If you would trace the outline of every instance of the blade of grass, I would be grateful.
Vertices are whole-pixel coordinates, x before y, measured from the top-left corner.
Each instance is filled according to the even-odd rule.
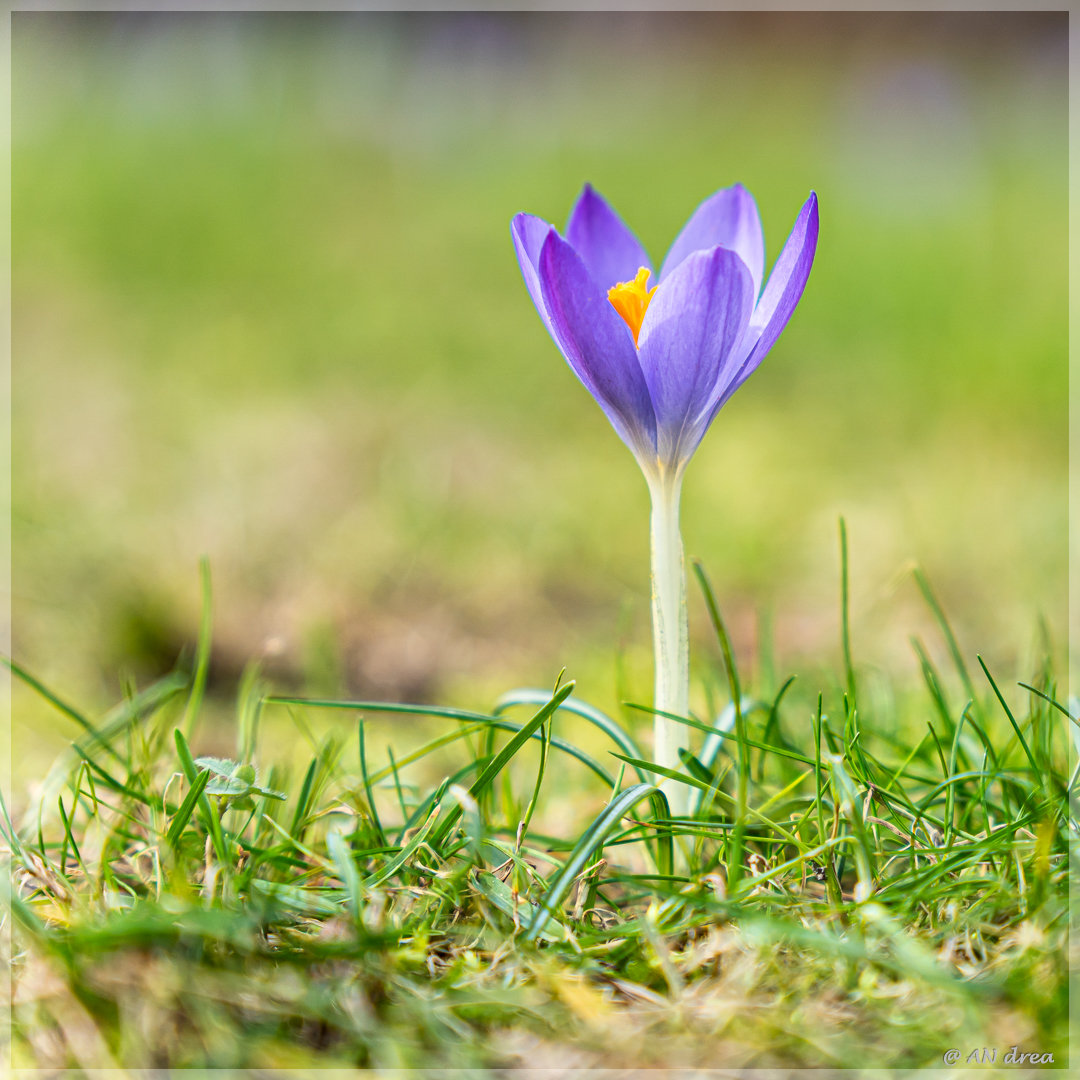
[[[568,894],[573,883],[596,851],[602,848],[605,838],[617,825],[624,815],[638,803],[660,789],[651,784],[638,784],[616,795],[590,824],[578,840],[567,859],[548,886],[523,935],[524,941],[533,941],[545,930],[554,912]]]
[[[289,835],[298,840],[303,840],[303,832],[306,827],[310,800],[314,786],[316,770],[318,766],[318,757],[313,757],[305,774],[301,787],[295,811],[289,829]]]
[[[530,799],[522,818],[518,834],[518,841],[516,846],[520,847],[521,840],[526,835],[537,805],[547,763],[549,745],[552,727],[551,722],[545,722],[540,729],[540,733],[546,736],[540,743],[540,758],[538,766],[536,779]]]
[[[841,615],[842,649],[847,691],[852,711],[856,710],[856,682],[851,649],[850,622],[849,565],[846,520],[841,516],[839,520],[839,528],[841,567]]]
[[[521,724],[494,716],[455,708],[381,702],[316,699],[270,695],[264,699],[266,703],[338,710],[415,715],[481,723],[498,729],[515,733],[521,730]],[[612,778],[594,759],[574,745],[557,736],[551,736],[550,746],[581,762],[602,780],[606,786],[611,786]],[[391,773],[385,770],[378,774],[378,778]],[[541,738],[539,732],[534,732],[530,738]]]
[[[202,770],[190,784],[189,790],[171,822],[166,837],[167,843],[175,850],[178,846],[180,838],[212,774],[207,770]]]
[[[228,861],[228,855],[218,813],[204,792],[200,792],[198,800],[199,807],[220,863],[224,866]],[[174,741],[182,768],[189,783],[193,786],[199,773],[182,732],[177,727],[174,731]],[[209,771],[207,775],[209,782]]]
[[[977,656],[977,660],[991,686],[1011,725],[1030,764],[1036,778],[1042,776],[1023,733],[981,656]]]
[[[387,844],[386,835],[379,816],[373,793],[372,780],[367,765],[365,743],[365,727],[363,719],[357,724],[358,736],[359,760],[362,779],[364,785],[367,802],[373,825],[380,844]]]
[[[978,701],[974,685],[962,656],[957,640],[950,624],[922,568],[915,568],[913,575],[917,585],[933,615],[942,633],[956,669],[962,681],[968,698]]]
[[[327,848],[337,872],[342,881],[346,893],[348,909],[354,923],[358,925],[363,908],[362,899],[361,879],[348,844],[337,829],[331,827],[326,836]]]
[[[361,886],[365,889],[372,889],[393,877],[413,856],[421,845],[425,844],[438,818],[442,799],[449,785],[449,780],[444,780],[435,794],[432,803],[432,808],[426,820],[410,840],[395,857],[363,881]]]
[[[550,699],[507,743],[487,764],[469,789],[470,796],[479,802],[478,796],[482,794],[527,741],[572,693],[575,685],[572,681],[556,691]],[[460,803],[449,811],[434,833],[431,842],[435,849],[440,849],[447,836],[456,823],[462,812]]]
[[[200,715],[208,676],[212,639],[212,597],[209,559],[204,555],[200,560],[199,567],[201,594],[201,612],[194,674],[182,724],[186,739],[191,739]]]
[[[14,660],[6,656],[1,656],[0,662],[5,666],[20,680],[61,713],[79,725],[97,741],[101,741],[101,735],[96,726],[80,712],[61,698]]]
[[[609,736],[623,752],[630,756],[641,757],[641,752],[635,741],[614,719],[580,699],[571,696],[564,701],[558,711],[573,713],[585,719]],[[510,707],[523,705],[540,706],[549,701],[551,696],[548,692],[538,688],[522,688],[510,692],[497,699],[492,713],[497,716]],[[643,782],[647,782],[647,778],[643,778]]]

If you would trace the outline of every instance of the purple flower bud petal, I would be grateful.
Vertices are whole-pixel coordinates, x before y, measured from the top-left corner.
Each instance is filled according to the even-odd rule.
[[[746,359],[717,406],[722,405],[759,365],[778,338],[795,310],[805,288],[815,256],[818,234],[818,207],[816,194],[812,192],[801,209],[789,238],[779,256],[753,313],[744,346]]]
[[[665,259],[660,275],[661,281],[693,252],[721,246],[731,249],[739,255],[751,273],[755,298],[760,294],[764,263],[764,239],[759,215],[754,198],[740,183],[721,190],[708,198],[698,207],[674,242]]]
[[[552,230],[544,241],[538,267],[543,300],[556,343],[576,374],[604,411],[620,436],[641,461],[655,458],[656,425],[651,402],[630,330],[609,301],[605,291],[592,279],[583,261],[571,245]]]
[[[511,233],[520,268],[529,293],[542,320],[554,338],[554,333],[544,302],[540,285],[538,266],[541,248],[549,233],[553,231],[554,227],[536,216],[525,213],[518,213],[511,222]]]
[[[754,306],[754,286],[751,273],[738,255],[722,246],[690,254],[661,282],[646,313],[639,336],[639,358],[656,416],[658,454],[660,461],[673,467],[688,460],[711,422],[710,406],[742,355],[737,350],[744,337]]]
[[[581,258],[596,284],[605,291],[616,284],[633,280],[639,268],[644,267],[652,271],[652,264],[640,243],[603,197],[586,183],[570,216],[565,236]]]

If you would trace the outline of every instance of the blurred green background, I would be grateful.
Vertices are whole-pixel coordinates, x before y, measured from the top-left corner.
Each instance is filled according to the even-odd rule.
[[[602,706],[651,697],[646,489],[634,462],[549,341],[520,281],[507,226],[522,208],[562,225],[584,180],[606,194],[658,261],[694,206],[717,188],[741,181],[757,196],[771,264],[811,187],[820,195],[822,240],[801,308],[765,364],[723,411],[690,467],[683,504],[687,552],[705,560],[748,670],[767,642],[781,672],[838,666],[838,515],[848,518],[856,661],[905,676],[916,669],[907,638],[929,625],[907,570],[925,565],[969,650],[1021,671],[1041,616],[1062,637],[1067,603],[1066,14],[78,15],[16,13],[13,25],[13,255],[14,655],[59,692],[93,711],[172,666],[198,629],[198,557],[208,555],[214,576],[215,630],[211,691],[223,704],[253,658],[282,689],[481,706],[516,684],[550,685],[564,664],[584,697]],[[25,776],[38,774],[71,730],[16,688],[14,748]],[[697,671],[718,662],[697,595],[690,610]]]

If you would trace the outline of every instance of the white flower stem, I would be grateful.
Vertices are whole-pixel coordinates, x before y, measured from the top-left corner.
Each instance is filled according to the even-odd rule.
[[[685,565],[679,525],[679,507],[682,479],[681,473],[648,476],[651,499],[651,562],[655,679],[654,708],[680,716],[688,715],[689,661]],[[673,771],[683,771],[678,749],[688,747],[688,727],[658,714],[654,722],[654,759],[658,765]],[[661,777],[660,785],[667,797],[673,817],[688,814],[689,790],[687,785]]]

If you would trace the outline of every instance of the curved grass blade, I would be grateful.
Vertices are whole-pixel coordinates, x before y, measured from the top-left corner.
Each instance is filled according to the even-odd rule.
[[[100,740],[100,733],[95,725],[80,712],[57,695],[10,657],[2,656],[0,662],[14,675],[60,712],[78,724],[96,740]],[[109,747],[110,752],[117,753]]]
[[[1009,721],[1012,726],[1036,777],[1040,777],[1041,773],[1021,729],[981,656],[976,656],[977,660],[991,686]]]
[[[931,587],[928,579],[921,568],[917,568],[912,572],[917,585],[941,630],[955,667],[960,677],[968,697],[977,702],[977,697],[972,679],[965,663],[956,637],[941,605]]]
[[[708,734],[716,733],[721,741],[730,741],[739,739],[736,733],[721,731],[714,727],[689,718],[680,716],[637,703],[627,702],[625,707],[650,714],[662,715],[693,729],[702,731]],[[813,759],[787,747],[745,739],[745,745],[749,747],[795,760],[805,764],[813,764]],[[621,756],[612,752],[616,757]]]
[[[524,934],[524,940],[533,941],[543,933],[553,913],[566,897],[573,883],[593,855],[602,847],[605,840],[628,811],[645,798],[659,791],[655,784],[640,783],[616,795],[583,833],[560,870],[548,887]]]
[[[729,682],[730,698],[732,702],[741,703],[742,698],[738,673],[729,636],[720,612],[716,597],[702,562],[696,558],[693,562],[693,568],[704,597],[709,616],[720,645],[726,674]],[[741,722],[738,706],[736,706],[736,728]]]
[[[529,739],[539,732],[544,723],[572,693],[575,685],[572,681],[552,695],[550,699],[506,744],[487,764],[469,789],[469,795],[477,802],[498,775]],[[449,812],[436,829],[431,842],[433,847],[439,848],[461,815],[462,809],[460,803]]]
[[[326,699],[314,699],[286,696],[271,695],[263,699],[266,703],[352,711],[403,714],[475,722],[499,729],[516,733],[521,730],[522,725],[496,716],[448,707],[368,701],[353,701]],[[613,785],[615,779],[591,756],[560,737],[554,736],[550,740],[550,746],[576,759],[588,768],[609,787]],[[372,775],[374,780],[390,774],[386,769]],[[537,739],[542,737],[539,732],[535,732],[529,737]],[[545,694],[542,701],[547,702],[551,695]]]
[[[697,759],[706,769],[712,770],[719,752],[723,748],[725,737],[730,738],[735,723],[736,715],[735,703],[729,702],[716,718],[713,727],[703,742]],[[689,795],[689,817],[696,817],[705,794],[700,789],[692,789]],[[768,709],[767,705],[745,696],[739,706],[744,716],[752,711]],[[785,685],[781,693],[790,685],[790,680]]]
[[[1055,699],[1035,687],[1021,681],[1017,684],[1042,699],[1067,718],[1075,725],[1080,726],[1080,718],[1074,715],[1064,706]]]
[[[428,753],[439,747],[468,736],[486,727],[515,733],[521,730],[522,725],[516,722],[491,717],[449,735],[439,737],[396,763],[399,768],[420,759]],[[606,786],[611,786],[614,780],[607,771],[589,755],[564,739],[552,735],[546,740],[550,746],[579,761],[602,780]],[[392,769],[385,767],[371,774],[371,782],[377,782],[392,774]],[[544,739],[539,731],[530,737],[539,740]]]
[[[290,705],[356,711],[400,713],[472,721],[491,721],[492,717],[486,714],[450,707],[416,705],[418,704],[314,698],[278,695],[268,695],[263,700],[269,704]]]
[[[790,675],[785,681],[777,693],[769,710],[769,714],[762,731],[762,740],[768,742],[775,727],[779,741],[787,743],[779,726],[779,714],[780,704],[790,688],[796,681],[796,675]],[[765,754],[759,755],[757,780],[760,784],[764,776],[765,760]]]
[[[664,877],[671,877],[674,873],[674,836],[671,826],[659,824],[670,820],[670,808],[666,796],[662,790],[658,788],[649,795],[652,806],[654,821],[657,827],[655,862],[659,874]]]
[[[85,751],[76,744],[72,744],[71,749],[82,759],[82,764],[86,767],[88,776],[92,772],[98,776],[98,782],[103,784],[111,790],[117,793],[122,794],[138,802],[146,802],[147,796],[119,782],[87,755]]]
[[[56,758],[41,784],[36,802],[28,806],[20,822],[20,829],[24,829],[46,813],[46,807],[52,808],[59,794],[68,783],[74,769],[81,767],[82,762],[96,750],[106,751],[126,768],[130,768],[130,763],[112,746],[113,740],[154,712],[187,686],[187,677],[175,671],[109,711],[97,726],[69,744]],[[60,707],[46,692],[46,699]]]
[[[564,701],[559,710],[576,714],[587,720],[606,734],[630,757],[641,758],[641,751],[631,736],[611,717],[580,699],[570,697]],[[550,699],[550,695],[547,691],[537,688],[520,688],[503,695],[495,703],[493,714],[497,716],[507,709],[519,705],[542,705]],[[648,782],[648,776],[638,771],[642,782]]]
[[[852,827],[856,841],[854,849],[857,877],[862,890],[864,899],[870,895],[873,885],[873,847],[867,832],[861,809],[862,796],[846,767],[841,755],[835,754],[828,757],[827,764],[832,781],[832,786],[840,812],[847,818]]]

